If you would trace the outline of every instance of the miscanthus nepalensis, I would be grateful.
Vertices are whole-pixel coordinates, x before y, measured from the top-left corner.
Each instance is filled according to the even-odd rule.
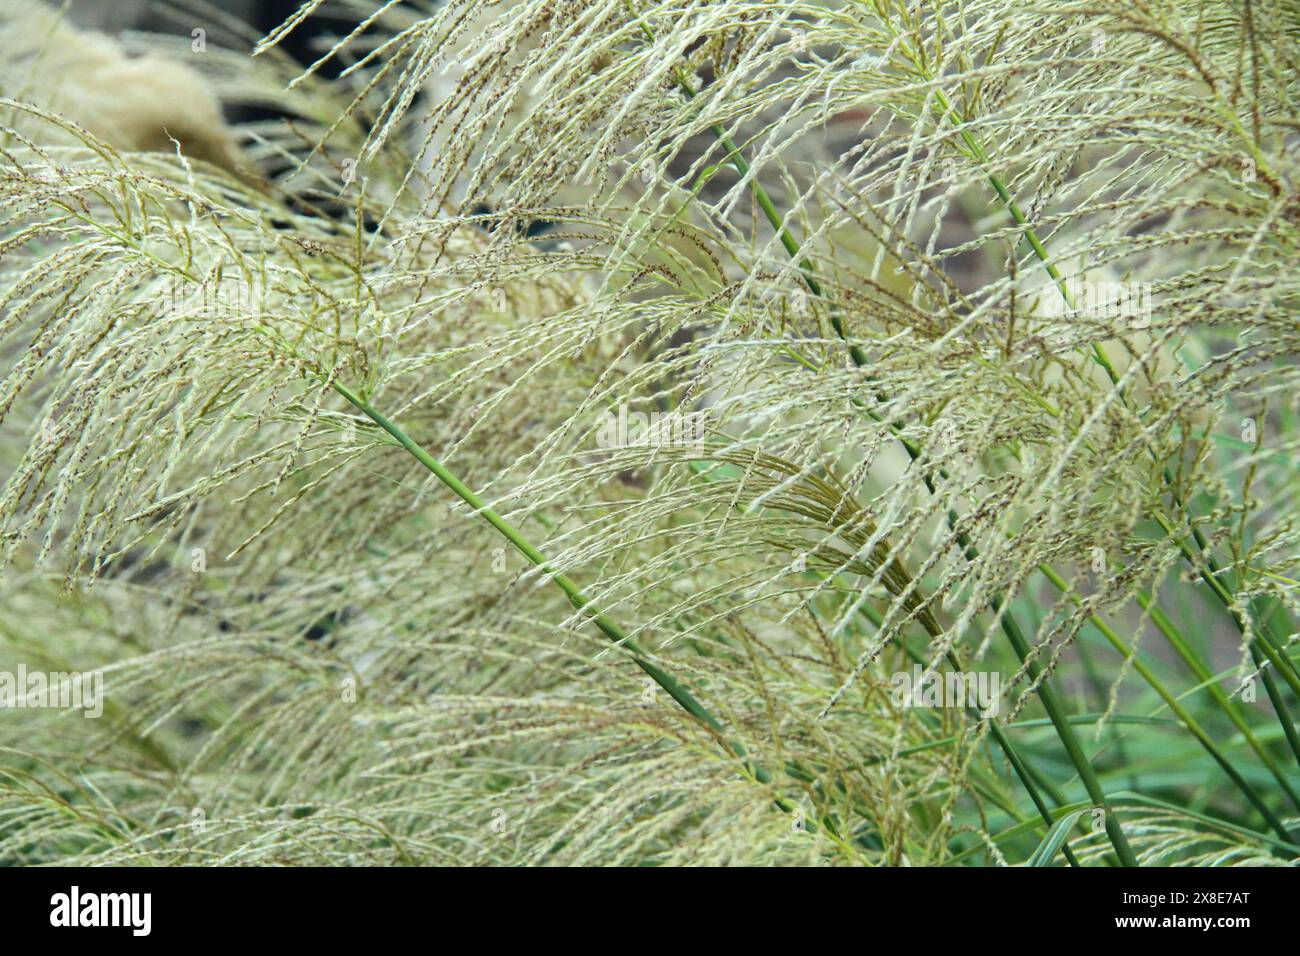
[[[89,722],[47,707],[0,713],[0,859],[17,862],[436,863],[1283,864],[1300,852],[1296,558],[1300,23],[1295,2],[713,2],[312,3],[264,39],[199,3],[169,3],[159,32],[93,38],[48,8],[21,4],[0,107],[1,667],[103,672],[104,716]],[[156,63],[205,106],[276,108],[285,118],[183,125],[165,102],[147,117],[78,95],[80,48],[97,63]],[[999,688],[997,707],[895,693],[915,666]],[[327,12],[357,22],[303,68],[277,45]],[[693,432],[619,441],[611,421],[690,420]]]

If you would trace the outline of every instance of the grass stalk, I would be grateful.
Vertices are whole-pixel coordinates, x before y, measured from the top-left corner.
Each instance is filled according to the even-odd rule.
[[[742,762],[748,774],[760,784],[771,785],[774,779],[764,767],[749,760],[746,749],[737,741],[728,738],[722,725],[712,713],[700,703],[688,689],[667,672],[650,661],[632,638],[585,595],[570,578],[553,568],[548,559],[515,528],[454,474],[416,442],[402,429],[346,385],[333,380],[334,390],[386,432],[446,486],[471,507],[562,591],[576,610],[586,613],[589,619],[611,642],[626,649],[638,667],[688,713],[716,733],[726,749]],[[816,821],[843,848],[849,851],[832,820]],[[786,813],[795,812],[797,806],[779,794],[773,801]]]
[[[341,396],[378,425],[453,492],[468,504],[562,591],[576,610],[587,613],[591,622],[612,642],[627,649],[638,666],[687,712],[718,733],[723,733],[722,725],[688,690],[670,675],[647,659],[644,653],[622,628],[592,604],[591,600],[565,575],[555,570],[543,554],[524,538],[522,534],[486,503],[483,499],[410,437],[407,433],[344,384],[333,381],[332,386]]]
[[[1215,700],[1219,707],[1237,728],[1247,743],[1269,770],[1297,809],[1300,810],[1300,796],[1269,751],[1253,732],[1240,710],[1219,685],[1209,668],[1193,648],[1187,638],[1155,601],[1154,596],[1139,592],[1136,597],[1141,607],[1150,615],[1152,622]],[[1288,740],[1294,740],[1294,728],[1284,721],[1283,730],[1289,733]]]
[[[1121,863],[1126,866],[1138,865],[1117,818],[1106,806],[1104,793],[1065,716],[1065,712],[1046,678],[1039,686],[1039,694],[1067,753],[1095,804],[1104,809],[1106,830]],[[795,239],[764,188],[750,173],[750,165],[719,123],[710,126],[726,154],[727,159],[742,177],[747,177],[755,199],[787,252],[799,267],[803,280],[813,295],[824,299],[823,289],[810,262],[802,256],[799,242]],[[1016,653],[1032,669],[1036,666],[1028,658],[1029,648],[1009,612],[1001,614],[1000,602],[996,601],[994,610]],[[841,317],[833,311],[831,317],[832,327],[846,344],[856,367],[863,368],[867,363],[867,357],[860,347],[850,342]],[[676,68],[676,80],[687,100],[694,99],[696,92],[682,70]],[[1013,750],[1007,755],[1019,775],[1024,768],[1022,758],[1010,756]],[[1045,807],[1035,792],[1030,795],[1046,820]],[[994,736],[1000,745],[1009,745],[1009,741],[1000,731]],[[642,20],[642,29],[653,43],[654,35]],[[1030,780],[1026,771],[1021,782]]]
[[[1088,619],[1117,651],[1125,658],[1156,692],[1249,801],[1261,814],[1273,830],[1285,841],[1291,840],[1291,834],[1255,790],[1240,774],[1204,729],[1150,669],[1099,615],[1091,613]],[[1070,585],[1050,567],[1039,568],[1053,585],[1077,607],[1083,607],[1083,601]]]
[[[1191,535],[1196,544],[1196,550],[1191,549],[1165,516],[1157,513],[1154,517],[1179,548],[1185,558],[1228,612],[1243,637],[1251,633],[1249,622],[1244,620],[1234,605],[1234,596],[1221,582],[1222,571],[1210,549],[1209,542],[1199,528],[1191,526]],[[996,174],[985,171],[989,183],[1021,230],[1023,236],[1062,296],[1069,310],[1077,310],[1077,301],[1052,260],[1044,244],[1014,199],[1005,183]],[[1276,643],[1265,618],[1253,598],[1248,604],[1257,620],[1257,636],[1250,639],[1280,673],[1296,694],[1300,697],[1300,674]],[[1124,402],[1125,398],[1121,386],[1121,377],[1101,343],[1093,342],[1090,346],[1093,358],[1102,368]],[[1179,494],[1169,465],[1162,466],[1162,478],[1175,509],[1192,513]],[[982,169],[988,166],[988,156],[980,144],[969,131],[963,130],[958,134]],[[1292,724],[1289,739],[1294,737],[1294,723],[1279,696],[1272,700],[1280,718]],[[936,98],[948,116],[953,108],[942,90],[936,90]]]

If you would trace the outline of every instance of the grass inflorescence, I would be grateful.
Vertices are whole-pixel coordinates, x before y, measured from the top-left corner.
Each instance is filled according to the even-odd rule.
[[[635,2],[348,3],[329,9],[358,23],[304,68],[280,48],[327,10],[314,3],[264,39],[204,6],[169,4],[177,24],[204,24],[202,51],[186,29],[107,40],[32,2],[3,15],[25,36],[0,69],[0,557],[0,671],[103,672],[106,704],[97,720],[39,706],[0,711],[0,860],[16,862],[1041,865],[1287,864],[1300,856],[1297,492],[1300,215],[1300,44],[1293,3],[907,3]],[[196,128],[77,98],[78,68],[120,70],[141,44],[211,118]],[[214,104],[279,104],[290,120],[217,120]]]

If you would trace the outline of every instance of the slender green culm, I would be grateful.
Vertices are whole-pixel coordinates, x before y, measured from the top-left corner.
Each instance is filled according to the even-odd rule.
[[[723,733],[722,725],[692,694],[672,677],[645,657],[644,653],[624,631],[602,611],[595,609],[591,602],[566,575],[555,570],[544,556],[520,534],[518,530],[484,502],[482,498],[433,457],[399,427],[344,384],[334,381],[332,385],[334,390],[391,436],[409,453],[461,499],[475,509],[474,513],[494,528],[564,593],[576,610],[586,613],[592,623],[613,642],[629,651],[635,663],[685,710],[718,733]]]
[[[674,677],[648,659],[636,643],[605,613],[595,608],[591,600],[564,574],[555,570],[543,554],[524,538],[522,534],[453,473],[416,442],[402,429],[346,385],[333,380],[333,389],[386,432],[448,488],[474,509],[474,513],[487,522],[564,593],[576,610],[587,614],[591,622],[610,640],[628,651],[636,665],[688,713],[717,733],[730,753],[745,762],[746,771],[760,784],[771,784],[774,780],[768,770],[746,760],[747,752],[739,742],[727,738],[722,724]],[[831,820],[811,821],[822,827],[836,840],[841,840]],[[786,812],[794,812],[795,806],[784,797],[776,797],[775,804]]]
[[[1090,795],[1105,812],[1106,830],[1122,863],[1127,866],[1137,866],[1137,861],[1128,845],[1117,817],[1106,808],[1104,795],[1050,686],[1045,679],[1040,685],[1039,692],[1070,759],[1075,765]],[[742,177],[749,177],[749,184],[764,215],[775,230],[788,254],[797,262],[805,283],[813,295],[821,297],[824,293],[812,266],[802,255],[800,245],[793,236],[768,195],[756,177],[751,177],[748,163],[722,127],[716,125],[711,128],[730,161]],[[1050,826],[1051,822],[1045,806],[1030,782],[1023,760],[1010,749],[1010,743],[1000,730],[995,729],[995,739],[1006,753],[1022,782],[1028,785],[1031,798]],[[1034,666],[1028,657],[1028,646],[1007,610],[998,617],[1022,661]],[[868,360],[860,346],[850,341],[838,311],[833,310],[831,319],[835,333],[845,341],[855,366],[864,367]],[[676,74],[679,87],[688,98],[696,96],[692,86],[679,69]],[[643,25],[643,29],[653,39],[648,27]],[[1000,606],[995,606],[995,613],[1001,611]],[[1067,848],[1067,857],[1074,862]]]

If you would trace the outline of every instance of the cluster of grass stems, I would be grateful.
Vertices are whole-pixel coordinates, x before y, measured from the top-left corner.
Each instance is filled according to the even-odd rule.
[[[474,15],[455,4],[428,14],[367,8],[394,32],[349,61],[356,92],[299,167],[329,183],[331,150],[362,157],[372,177],[338,191],[352,207],[312,216],[278,183],[253,203],[247,182],[173,157],[117,154],[38,108],[7,98],[6,195],[30,200],[3,235],[30,263],[5,272],[5,343],[28,333],[28,359],[10,356],[3,401],[34,427],[56,410],[55,440],[22,442],[2,506],[19,599],[0,627],[11,648],[33,650],[20,614],[62,601],[141,697],[116,717],[104,755],[127,749],[152,766],[134,780],[108,755],[91,772],[67,773],[36,739],[8,750],[0,854],[22,859],[340,859],[561,862],[783,861],[1086,864],[1289,862],[1300,856],[1300,694],[1288,496],[1296,491],[1294,411],[1263,412],[1255,444],[1205,442],[1220,398],[1161,398],[1162,359],[1236,321],[1277,340],[1215,353],[1200,370],[1208,394],[1263,398],[1294,355],[1277,322],[1296,316],[1293,276],[1257,286],[1258,312],[1232,301],[1204,329],[1171,313],[1141,331],[1103,322],[1053,328],[1016,294],[1085,314],[1063,265],[1072,222],[1087,223],[1099,260],[1156,270],[1130,223],[1108,233],[1107,211],[1146,200],[1104,188],[1050,213],[1063,161],[992,150],[978,90],[1024,75],[1009,40],[1047,33],[1059,52],[1107,27],[1113,63],[1076,93],[1096,96],[1149,57],[1169,104],[1206,94],[1223,127],[1201,141],[1161,106],[1112,119],[1173,168],[1153,209],[1189,244],[1218,249],[1239,218],[1252,238],[1238,254],[1166,269],[1165,309],[1212,310],[1215,292],[1300,250],[1294,154],[1297,38],[1284,5],[1222,3],[1009,11],[1004,3],[660,4],[576,3],[566,24],[530,3],[463,40]],[[562,193],[598,152],[529,156],[533,135],[603,135],[576,103],[596,55],[629,57],[627,87],[669,102],[669,118],[615,162],[654,176]],[[782,111],[833,128],[835,85],[868,71],[884,84],[858,136],[896,142],[894,199],[865,195],[852,151],[805,178]],[[145,641],[114,624],[142,555],[220,538],[248,570],[208,594],[169,575],[151,629],[169,621],[177,637]],[[128,304],[148,301],[150,276],[202,289],[231,269],[276,299],[224,327],[199,314],[161,330],[101,289],[114,256]],[[715,411],[717,425],[698,447],[590,451],[594,420],[609,403],[642,394],[669,409]],[[996,668],[1015,691],[995,713],[890,707],[888,675],[914,662],[937,672]],[[1008,272],[979,289],[959,288],[917,226],[916,205],[954,202],[981,209],[971,255],[1002,249]],[[1234,136],[1256,173],[1242,194],[1220,200],[1178,176]],[[435,108],[409,95],[458,41],[466,75]],[[945,448],[944,415],[982,416],[985,397],[1018,421]],[[1094,128],[1082,111],[1012,147],[1066,154]],[[307,71],[293,86],[327,117],[339,89]],[[997,340],[1021,308],[1043,362]],[[717,574],[764,546],[804,561]],[[990,112],[1030,126],[1037,108],[1005,91]],[[1225,79],[1218,30],[1255,50]],[[61,591],[38,570],[60,548],[74,554]],[[1093,65],[1085,48],[1051,67],[1081,83]],[[361,703],[331,699],[341,672],[371,692]],[[778,290],[778,309],[746,317],[756,285]],[[199,806],[214,822],[197,839],[176,807]],[[70,285],[42,292],[36,271],[63,263]],[[513,117],[525,76],[543,91],[524,118]],[[501,578],[504,542],[533,570]],[[1083,571],[1095,551],[1108,551],[1107,585]],[[1235,497],[1215,468],[1245,459]],[[53,126],[80,142],[43,146],[34,130]],[[829,81],[789,70],[810,52]],[[541,220],[556,234],[533,242],[517,226]],[[35,164],[68,178],[41,193]],[[933,186],[931,150],[956,178]],[[273,659],[274,680],[239,668]],[[1014,483],[1057,476],[1062,490]],[[866,67],[853,30],[873,43]]]

